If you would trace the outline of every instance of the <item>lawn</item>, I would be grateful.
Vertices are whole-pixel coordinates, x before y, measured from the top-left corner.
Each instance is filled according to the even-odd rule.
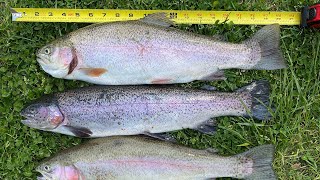
[[[53,0],[44,1],[28,0],[10,0],[7,4],[0,3],[0,101],[0,179],[34,179],[38,174],[34,170],[40,161],[62,150],[80,143],[85,140],[58,134],[40,131],[26,127],[19,121],[23,118],[18,114],[26,104],[43,95],[58,92],[77,87],[87,86],[88,83],[58,79],[53,78],[41,70],[36,61],[35,51],[45,44],[65,34],[88,24],[74,23],[23,23],[11,22],[10,11],[5,7],[90,8],[171,9],[202,10],[256,10],[299,11],[302,6],[307,4],[311,5],[317,1],[292,0],[271,2],[266,0],[246,1],[219,1],[201,0],[197,1],[189,0],[172,1],[152,0],[135,0],[130,2],[122,0],[99,1],[89,0],[67,0],[57,2]],[[220,154],[231,155],[242,152],[257,145],[271,143],[276,146],[275,159],[273,165],[279,179],[320,179],[320,51],[320,32],[315,30],[301,29],[296,26],[282,26],[281,31],[281,47],[288,64],[288,68],[284,70],[272,71],[254,71],[228,70],[226,74],[228,79],[224,81],[214,82],[195,82],[182,85],[195,88],[205,84],[217,87],[219,91],[232,91],[254,80],[263,79],[269,79],[272,89],[271,100],[276,109],[273,113],[274,118],[266,123],[259,123],[250,119],[231,117],[224,117],[218,118],[218,129],[216,135],[212,136],[204,135],[192,130],[184,130],[173,133],[181,143],[194,148],[217,148]],[[229,42],[239,42],[246,39],[262,26],[242,26],[225,24],[223,25],[180,25],[179,28],[201,34],[211,35],[218,34],[223,35]]]

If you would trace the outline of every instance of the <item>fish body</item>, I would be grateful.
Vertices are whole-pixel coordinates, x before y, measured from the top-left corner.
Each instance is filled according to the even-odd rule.
[[[262,179],[267,180],[276,178],[272,169],[271,164],[273,159],[274,147],[271,145],[265,145],[257,147],[236,156],[224,157],[205,150],[197,150],[176,144],[141,136],[116,136],[112,137],[95,139],[61,152],[54,156],[44,161],[36,170],[43,175],[37,179],[39,180],[70,179],[88,179],[93,180],[97,179],[101,180],[106,179],[185,179],[205,179],[221,177],[228,177],[250,179]]]
[[[232,68],[245,69],[278,69],[285,68],[285,64],[279,48],[280,29],[278,25],[272,25],[264,27],[252,38],[240,44],[234,44],[222,41],[215,38],[192,33],[184,31],[171,27],[166,22],[160,23],[164,20],[158,13],[144,19],[135,21],[94,24],[75,31],[62,38],[58,39],[42,48],[37,53],[37,59],[43,70],[57,78],[80,80],[96,84],[107,85],[163,84],[182,83],[198,80],[211,80],[224,79],[223,70]]]
[[[210,118],[221,116],[247,116],[250,114],[254,117],[261,120],[272,118],[267,109],[269,102],[269,85],[267,81],[257,81],[232,93],[227,93],[203,90],[189,89],[169,85],[155,86],[95,86],[77,89],[51,95],[30,105],[23,110],[21,114],[28,119],[21,122],[31,127],[47,131],[51,131],[74,136],[85,137],[99,137],[119,135],[152,134],[178,130],[186,128],[196,129],[202,131],[210,127]]]

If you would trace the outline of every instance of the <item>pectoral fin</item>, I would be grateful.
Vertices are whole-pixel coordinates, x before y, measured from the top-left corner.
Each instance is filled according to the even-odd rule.
[[[82,127],[72,126],[68,125],[64,125],[65,129],[66,128],[74,134],[75,136],[80,137],[90,137],[92,135],[92,131],[90,129]]]
[[[107,70],[103,68],[80,68],[79,70],[83,71],[86,75],[93,77],[98,77],[107,72]]]
[[[169,27],[174,25],[174,22],[172,21],[167,17],[166,18],[167,13],[161,12],[160,13],[156,13],[150,14],[143,18],[139,20],[139,21],[150,24],[155,25],[157,25],[165,27]]]

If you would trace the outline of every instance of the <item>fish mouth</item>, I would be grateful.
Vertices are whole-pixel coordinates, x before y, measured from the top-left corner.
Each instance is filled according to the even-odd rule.
[[[40,173],[41,173],[41,176],[37,176],[37,180],[52,180],[53,178],[51,174],[50,173],[39,170],[35,170]]]
[[[31,115],[32,114],[27,112],[27,108],[23,109],[20,113],[20,115],[26,118],[33,118],[33,116]]]
[[[38,55],[37,54],[37,59],[36,59],[38,63],[43,64],[48,64],[51,62],[46,58],[42,57]]]
[[[39,129],[39,127],[37,125],[36,121],[28,119],[24,119],[26,120],[21,120],[22,123],[27,126],[31,128],[35,128]]]
[[[42,55],[44,54],[37,53],[36,56],[36,61],[37,59],[38,63],[45,64],[49,64],[50,62],[50,60],[48,56],[46,55]]]
[[[45,180],[47,179],[43,176],[37,176],[37,180]]]
[[[51,129],[52,128],[43,127],[42,124],[37,121],[38,120],[24,119],[26,120],[21,120],[21,123],[31,128],[42,130],[46,131]]]
[[[36,59],[38,63],[39,61],[39,64],[42,60],[42,58],[38,57]]]
[[[37,125],[37,121],[32,119],[34,119],[34,116],[30,113],[28,113],[25,109],[21,111],[20,115],[26,118],[23,120],[21,120],[22,123],[27,126],[33,128],[40,128]]]
[[[35,126],[36,122],[35,120],[31,120],[35,117],[33,115],[29,113],[25,110],[25,109],[21,111],[20,115],[26,118],[25,119],[20,121],[23,123],[23,124],[33,128],[37,127]]]

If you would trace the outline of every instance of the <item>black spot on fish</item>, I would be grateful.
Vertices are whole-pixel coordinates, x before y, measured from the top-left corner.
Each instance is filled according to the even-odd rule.
[[[99,95],[99,99],[104,99],[105,96],[104,93],[102,93]]]

